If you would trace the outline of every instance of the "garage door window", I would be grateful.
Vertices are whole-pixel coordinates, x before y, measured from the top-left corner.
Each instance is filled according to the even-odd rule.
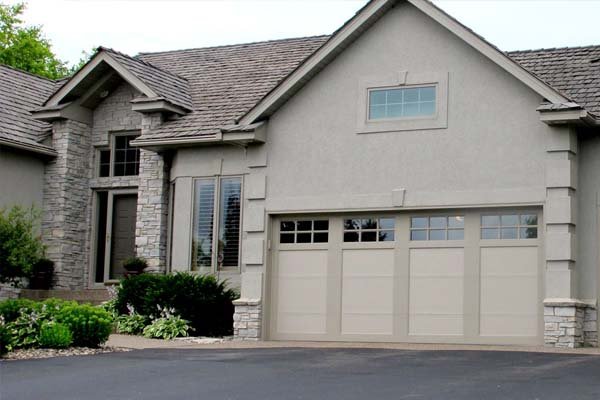
[[[363,218],[361,219],[348,219],[344,220],[344,242],[386,242],[395,240],[394,232],[395,224],[395,218]]]
[[[328,241],[329,220],[285,220],[280,222],[280,243],[284,244],[307,243],[327,243]]]
[[[536,214],[505,214],[503,215],[482,215],[481,220],[481,239],[487,240],[500,239],[534,239],[538,237],[538,219]]]
[[[439,240],[464,240],[464,216],[425,216],[421,217],[411,217],[411,227],[410,238],[414,241]]]

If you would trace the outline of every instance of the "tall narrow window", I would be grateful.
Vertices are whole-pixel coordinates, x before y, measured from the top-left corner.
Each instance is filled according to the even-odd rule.
[[[192,270],[198,270],[202,268],[211,268],[215,265],[217,269],[239,266],[241,217],[241,203],[242,181],[240,177],[224,177],[216,179],[196,179],[195,185],[194,220],[192,248]],[[213,234],[217,234],[217,240],[213,240]]]
[[[195,194],[194,225],[192,243],[192,270],[197,270],[203,267],[212,267],[212,261],[214,208],[215,182],[213,179],[200,179],[195,181]]]
[[[113,176],[124,176],[139,175],[139,148],[131,146],[130,142],[135,139],[135,136],[115,136],[114,151],[114,157]]]
[[[219,268],[228,267],[237,267],[239,262],[240,230],[241,185],[241,178],[222,178],[220,184],[219,233],[218,264]]]

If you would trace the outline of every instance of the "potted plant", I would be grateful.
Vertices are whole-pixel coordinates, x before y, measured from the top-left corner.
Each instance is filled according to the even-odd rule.
[[[52,285],[54,270],[54,262],[50,260],[45,258],[41,258],[31,266],[31,273],[29,283],[29,288],[39,290],[49,290]]]
[[[127,271],[125,274],[126,277],[136,275],[143,273],[144,269],[148,267],[147,261],[140,257],[130,257],[123,262],[123,268]]]

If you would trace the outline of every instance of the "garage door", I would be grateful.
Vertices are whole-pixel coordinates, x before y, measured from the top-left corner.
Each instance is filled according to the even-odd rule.
[[[541,260],[541,215],[539,210],[453,210],[444,212],[296,217],[281,217],[274,220],[274,241],[269,277],[268,336],[274,340],[308,340],[522,344],[538,344],[542,343]]]

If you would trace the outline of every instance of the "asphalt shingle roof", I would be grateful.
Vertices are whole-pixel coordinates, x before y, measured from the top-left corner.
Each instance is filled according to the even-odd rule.
[[[142,53],[136,57],[161,69],[167,70],[187,79],[190,85],[190,92],[194,106],[193,111],[177,120],[167,122],[144,138],[165,138],[213,135],[219,131],[221,127],[232,124],[234,119],[238,118],[251,108],[304,60],[325,42],[330,36],[316,36],[245,44],[153,53]]]
[[[590,113],[600,116],[600,45],[595,46],[556,48],[508,52],[507,54],[525,68],[554,88],[566,94]]]
[[[39,143],[51,131],[51,125],[47,123],[33,119],[29,111],[39,107],[56,88],[60,84],[54,81],[12,68],[4,65],[0,65],[0,139],[6,140],[20,144],[46,149],[51,149]]]
[[[112,49],[101,47],[97,50],[103,50],[109,54],[114,58],[123,66],[147,85],[160,96],[172,103],[188,110],[193,110],[192,100],[190,93],[190,87],[186,78],[179,76],[171,70],[152,65],[139,58],[135,58]]]

